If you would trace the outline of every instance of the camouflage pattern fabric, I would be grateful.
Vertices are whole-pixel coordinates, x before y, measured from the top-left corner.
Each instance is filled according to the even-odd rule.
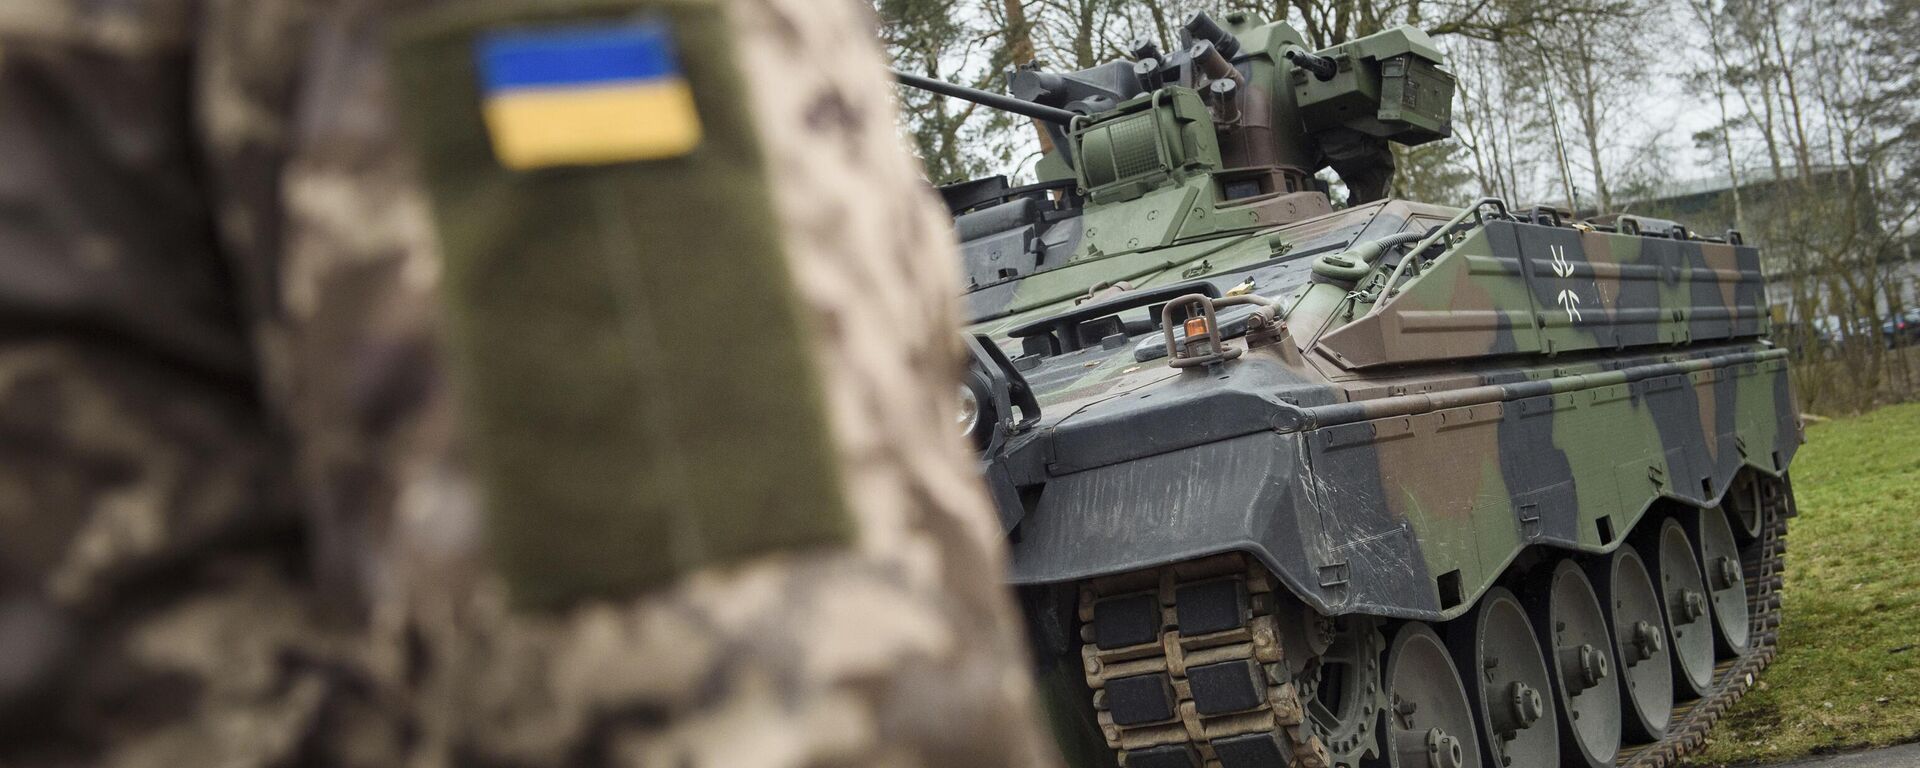
[[[704,572],[635,602],[597,601],[555,616],[513,615],[499,581],[415,594],[427,645],[450,663],[428,678],[424,693],[443,717],[422,723],[427,740],[503,762],[551,763],[590,748],[625,765],[1037,765],[1052,758],[1037,728],[1012,611],[997,587],[1001,555],[991,515],[942,410],[959,358],[952,333],[951,242],[909,159],[873,149],[898,141],[866,13],[854,4],[750,0],[720,5],[742,32],[740,71],[782,74],[749,83],[790,263],[825,379],[827,412],[858,537],[852,549],[769,558],[733,570]],[[890,189],[899,194],[846,196],[853,189]]]
[[[664,589],[538,615],[514,613],[490,562],[437,350],[438,259],[411,160],[393,135],[381,38],[389,6],[288,0],[25,0],[0,6],[0,446],[0,765],[47,765],[1037,765],[1052,758],[1035,728],[1012,610],[998,586],[1003,554],[964,452],[943,414],[953,374],[951,245],[907,158],[881,149],[897,140],[865,9],[853,3],[739,0],[722,5],[747,36],[741,69],[783,75],[754,85],[782,225],[816,356],[826,357],[827,412],[857,543],[693,574]]]
[[[402,501],[415,425],[434,412],[433,253],[424,215],[387,133],[369,15],[290,2],[28,2],[0,8],[0,318],[0,515],[8,531],[0,558],[6,606],[0,636],[10,668],[0,678],[0,762],[12,765],[393,764],[404,719],[382,691],[364,628],[376,588],[391,588],[385,530]]]

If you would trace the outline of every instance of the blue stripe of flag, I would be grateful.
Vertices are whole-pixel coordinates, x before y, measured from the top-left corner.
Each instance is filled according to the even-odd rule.
[[[666,24],[659,22],[627,22],[616,25],[575,26],[495,33],[478,40],[476,51],[483,86],[487,93],[522,88],[594,85],[608,82],[656,79],[679,76],[671,35]]]

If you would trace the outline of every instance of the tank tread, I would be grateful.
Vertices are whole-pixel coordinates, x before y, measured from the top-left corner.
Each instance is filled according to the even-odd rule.
[[[1238,554],[1225,554],[1151,570],[1092,579],[1080,585],[1078,605],[1083,666],[1103,736],[1123,768],[1261,768],[1284,765],[1332,768],[1327,746],[1305,726],[1300,692],[1290,679],[1273,605],[1278,584],[1262,565]],[[1676,705],[1666,736],[1655,743],[1623,746],[1615,764],[1621,768],[1665,768],[1704,746],[1709,728],[1749,689],[1777,651],[1787,518],[1793,516],[1791,497],[1776,493],[1765,507],[1766,520],[1761,536],[1740,549],[1748,587],[1752,637],[1747,653],[1718,663],[1708,695]]]
[[[1625,746],[1615,763],[1621,768],[1665,768],[1704,746],[1711,727],[1752,687],[1760,672],[1772,661],[1777,651],[1786,546],[1787,518],[1792,516],[1791,497],[1772,493],[1764,506],[1765,521],[1761,536],[1740,549],[1749,596],[1751,639],[1747,653],[1716,665],[1713,685],[1704,697],[1677,705],[1666,735],[1652,744]]]
[[[1103,735],[1125,768],[1237,768],[1289,763],[1310,768],[1328,768],[1326,747],[1304,730],[1300,695],[1286,671],[1284,652],[1271,607],[1276,583],[1265,569],[1239,554],[1228,554],[1148,571],[1094,579],[1081,585],[1078,608],[1082,629],[1082,659]]]

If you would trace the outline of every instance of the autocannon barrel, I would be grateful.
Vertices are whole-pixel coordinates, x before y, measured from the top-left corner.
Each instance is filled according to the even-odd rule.
[[[939,94],[958,98],[1008,112],[1044,121],[1067,125],[1076,117],[1073,112],[1020,99],[895,70],[890,70],[900,84]]]
[[[1337,66],[1331,59],[1317,55],[1299,48],[1289,48],[1283,55],[1293,64],[1314,74],[1318,79],[1324,81],[1329,80],[1337,73]]]

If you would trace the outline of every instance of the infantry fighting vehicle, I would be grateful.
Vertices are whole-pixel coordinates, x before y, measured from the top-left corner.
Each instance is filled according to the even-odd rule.
[[[1035,640],[1045,694],[1071,759],[1130,768],[1373,765],[1407,768],[1664,765],[1690,748],[1772,655],[1786,518],[1794,514],[1787,469],[1801,439],[1782,350],[1772,345],[1759,256],[1734,233],[1704,238],[1676,224],[1626,217],[1601,227],[1484,198],[1462,208],[1388,198],[1393,143],[1412,145],[1449,137],[1453,77],[1424,33],[1403,27],[1318,51],[1287,25],[1238,14],[1186,23],[1177,50],[1142,40],[1128,59],[1073,73],[1012,72],[1008,97],[900,75],[904,82],[1034,117],[1051,141],[1032,186],[992,177],[943,187],[962,241],[973,358],[960,421],[980,447]],[[1335,171],[1349,194],[1336,209],[1316,171]]]

